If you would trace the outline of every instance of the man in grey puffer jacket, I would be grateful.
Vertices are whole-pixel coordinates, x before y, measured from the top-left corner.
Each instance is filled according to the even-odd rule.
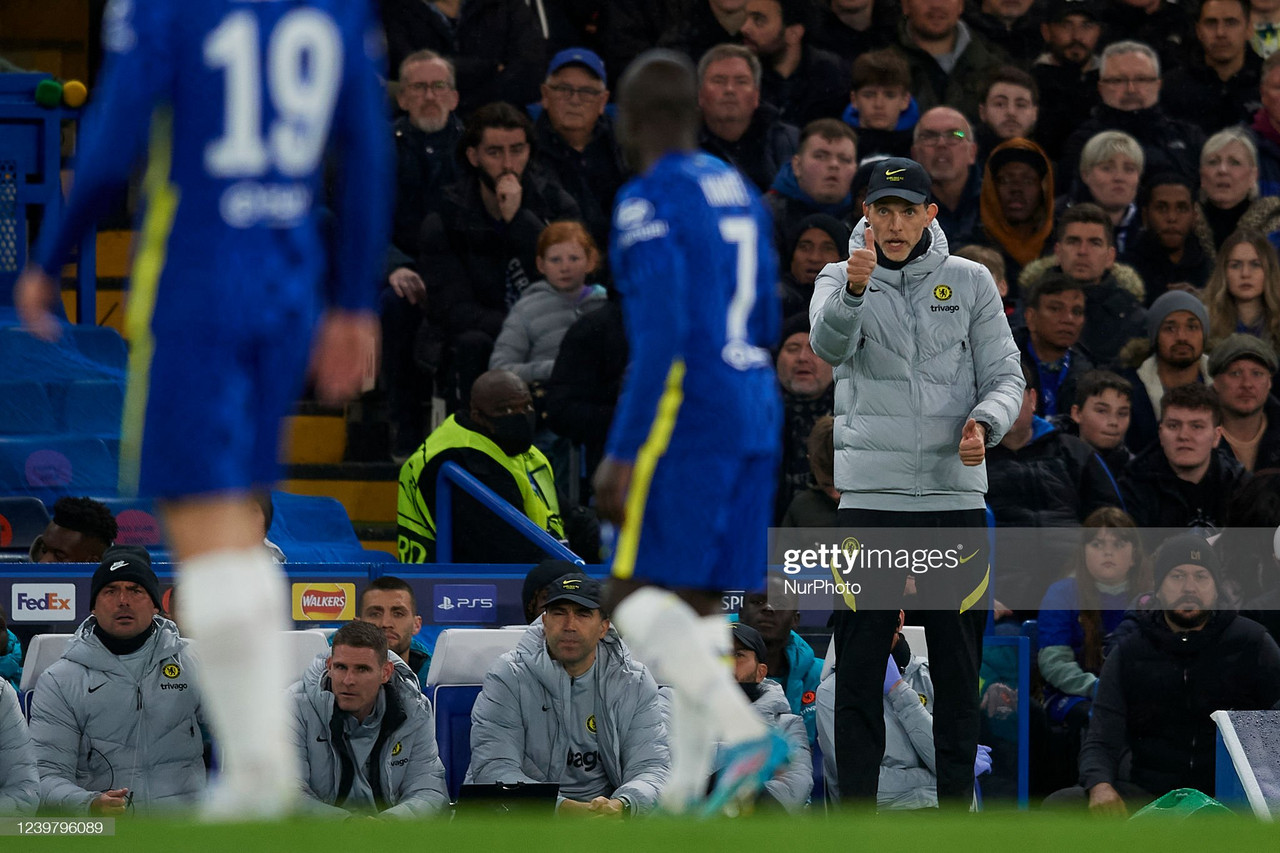
[[[818,276],[810,307],[812,349],[835,367],[835,486],[842,492],[838,519],[842,528],[984,528],[985,448],[998,443],[1021,408],[1024,383],[1017,352],[993,279],[983,266],[949,255],[946,237],[936,224],[937,206],[929,202],[932,183],[920,163],[902,157],[878,162],[869,183],[862,222],[853,231],[848,262],[827,265]],[[965,547],[964,565],[915,576],[920,597],[933,596],[930,609],[919,612],[932,650],[937,697],[934,724],[940,802],[968,808],[972,795],[972,771],[979,729],[978,680],[985,616],[982,605],[988,584],[985,536],[974,536]],[[836,677],[836,748],[840,790],[844,798],[874,803],[885,742],[881,684],[901,602],[887,601],[872,607],[864,600],[835,614],[835,639],[841,664]],[[859,581],[901,598],[909,572],[862,576]],[[913,547],[955,548],[956,541],[929,543],[916,536]]]
[[[644,665],[633,658],[600,609],[600,582],[576,573],[559,578],[550,586],[545,614],[531,625],[516,649],[502,656],[486,675],[481,693],[472,711],[471,760],[466,781],[480,783],[555,782],[561,785],[558,809],[611,817],[651,812],[669,772],[669,750],[657,685]]]
[[[34,814],[39,803],[39,777],[28,728],[14,689],[5,679],[0,678],[0,816],[14,816]]]
[[[300,681],[291,686],[293,703],[292,732],[304,776],[302,787],[307,809],[329,817],[346,817],[357,811],[377,812],[382,817],[412,818],[433,815],[449,803],[444,770],[437,748],[433,715],[413,672],[401,659],[388,651],[384,631],[371,623],[357,621],[346,624],[334,634],[331,655],[319,655]]]
[[[115,545],[107,550],[91,581],[91,616],[81,624],[63,655],[42,674],[34,691],[30,731],[38,763],[42,808],[70,813],[111,815],[124,814],[132,806],[138,813],[193,805],[206,783],[195,660],[174,623],[160,616],[159,585],[145,548]]]

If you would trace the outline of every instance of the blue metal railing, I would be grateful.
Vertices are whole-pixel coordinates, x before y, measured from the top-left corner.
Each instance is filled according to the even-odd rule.
[[[63,203],[61,173],[62,122],[79,118],[81,110],[61,105],[46,107],[35,103],[34,95],[37,85],[52,78],[48,73],[0,73],[0,163],[9,164],[12,170],[0,176],[0,216],[5,228],[0,230],[0,304],[12,304],[11,287],[27,261],[29,208],[43,208],[43,223],[50,224],[59,214]],[[91,227],[81,240],[76,285],[77,298],[75,323],[96,323],[96,231]],[[56,278],[61,270],[49,270]]]
[[[442,466],[436,481],[436,564],[452,563],[452,486],[460,487],[550,556],[564,559],[582,566],[585,561],[532,522],[523,513],[499,496],[456,463],[446,462]]]

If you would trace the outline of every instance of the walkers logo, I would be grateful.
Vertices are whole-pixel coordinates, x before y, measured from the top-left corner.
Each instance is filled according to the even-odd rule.
[[[76,622],[76,589],[74,584],[13,584],[10,617],[13,622]]]
[[[433,594],[435,622],[462,623],[482,623],[491,624],[497,622],[497,586],[492,584],[441,584],[434,587]]]
[[[310,582],[292,584],[292,616],[295,621],[347,621],[354,617],[355,585],[348,583],[332,583]]]

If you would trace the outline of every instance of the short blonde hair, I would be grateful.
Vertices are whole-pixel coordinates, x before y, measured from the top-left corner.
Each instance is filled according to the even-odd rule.
[[[1079,164],[1079,171],[1082,176],[1088,171],[1118,155],[1128,158],[1136,164],[1140,172],[1145,168],[1145,154],[1137,140],[1127,133],[1112,130],[1100,132],[1091,137],[1082,148]]]
[[[1256,170],[1258,169],[1258,154],[1256,145],[1248,131],[1241,127],[1232,127],[1217,132],[1208,138],[1201,150],[1199,163],[1201,167],[1205,166],[1209,158],[1218,154],[1230,144],[1234,142],[1239,143],[1244,149],[1251,166]],[[1256,178],[1248,193],[1247,198],[1253,200],[1259,197],[1260,191]],[[1203,186],[1201,192],[1201,199],[1205,197]]]

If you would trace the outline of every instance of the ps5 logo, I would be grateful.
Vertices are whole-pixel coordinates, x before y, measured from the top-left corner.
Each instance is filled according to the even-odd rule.
[[[497,587],[493,584],[444,584],[436,586],[433,593],[436,622],[471,622],[492,623],[497,621]]]

